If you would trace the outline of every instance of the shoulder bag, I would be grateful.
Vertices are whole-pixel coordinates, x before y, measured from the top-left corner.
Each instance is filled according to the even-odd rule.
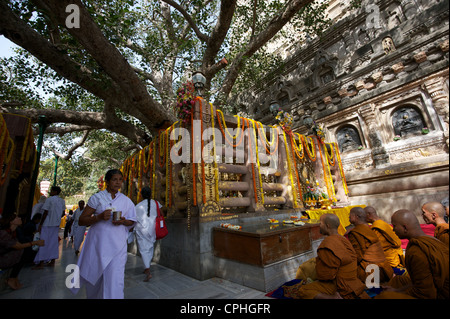
[[[161,214],[159,206],[157,201],[155,199],[155,203],[157,208],[157,216],[155,222],[155,226],[156,240],[162,239],[163,238],[167,236],[168,232],[167,226],[163,215]]]

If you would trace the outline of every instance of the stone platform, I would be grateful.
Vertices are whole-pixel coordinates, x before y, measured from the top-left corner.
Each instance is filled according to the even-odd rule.
[[[285,282],[294,278],[298,266],[304,261],[316,255],[316,250],[321,241],[318,226],[309,225],[302,239],[293,236],[301,229],[296,226],[291,226],[295,232],[291,232],[284,230],[261,236],[255,235],[254,239],[259,240],[263,237],[267,240],[272,236],[272,241],[264,243],[264,239],[260,244],[274,247],[273,255],[281,254],[281,259],[268,258],[265,262],[250,262],[234,258],[217,253],[214,241],[214,229],[218,229],[223,222],[243,226],[243,230],[256,225],[268,225],[267,218],[275,218],[280,221],[289,220],[291,215],[299,215],[300,211],[287,210],[285,211],[240,214],[237,218],[204,222],[192,218],[189,230],[186,219],[166,219],[170,234],[165,238],[160,240],[155,250],[154,262],[199,280],[206,280],[217,277],[265,292],[276,288]],[[285,243],[290,235],[290,246],[285,248],[284,252],[276,249],[280,236]],[[301,250],[299,247],[292,249],[292,245],[296,240],[304,240],[306,244]],[[231,249],[239,246],[239,241],[232,243]],[[242,249],[245,255],[245,246],[240,245]],[[313,236],[310,235],[313,228]],[[255,250],[253,248],[247,252]]]

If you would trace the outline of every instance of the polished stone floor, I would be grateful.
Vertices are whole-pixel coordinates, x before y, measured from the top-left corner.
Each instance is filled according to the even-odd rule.
[[[153,278],[148,282],[143,282],[143,264],[141,258],[129,253],[125,271],[125,286],[124,293],[125,299],[267,299],[264,292],[243,286],[218,278],[213,278],[203,281],[197,280],[157,264],[152,264],[151,271]],[[5,286],[0,292],[0,299],[86,299],[84,288],[75,296],[66,286],[66,281],[71,272],[69,268],[66,273],[66,267],[71,264],[76,264],[77,258],[70,242],[61,239],[60,244],[60,256],[54,267],[46,267],[40,270],[32,270],[30,265],[24,266],[19,275],[19,279],[24,287],[15,291]]]

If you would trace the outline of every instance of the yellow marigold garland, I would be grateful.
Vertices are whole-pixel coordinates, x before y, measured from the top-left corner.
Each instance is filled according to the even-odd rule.
[[[318,146],[324,175],[324,178],[327,190],[327,193],[330,199],[334,197],[335,197],[334,185],[333,184],[330,170],[328,164],[328,160],[324,160],[323,158],[321,144],[320,142]],[[322,144],[325,149],[325,144],[322,143]],[[326,153],[326,148],[325,151]]]
[[[213,136],[213,147],[214,171],[215,179],[214,177],[215,185],[215,197],[218,204],[219,202],[219,193],[218,182],[219,178],[218,173],[218,168],[216,154],[216,144],[214,130],[214,120],[215,122],[214,115],[214,106],[210,102],[211,121]]]
[[[334,154],[333,147],[332,143],[323,143],[328,163],[330,165],[334,167],[336,163],[335,156]],[[330,148],[330,152],[328,151],[327,144]]]
[[[317,158],[315,151],[314,141],[312,137],[306,137],[302,135],[302,140],[304,144],[305,149],[308,156],[312,161],[315,161]],[[309,138],[310,142],[308,144],[308,140]],[[311,144],[311,149],[310,147]]]
[[[253,125],[253,132],[255,140],[254,140],[256,152],[257,175],[259,179],[260,191],[261,197],[261,201],[263,205],[264,203],[264,193],[263,189],[261,172],[260,165],[259,156],[259,152],[257,140],[256,129],[256,122],[255,120],[251,120]]]
[[[264,131],[262,132],[261,133],[261,129],[263,129],[263,126],[261,122],[255,121],[257,129],[258,129],[258,134],[259,138],[264,146],[265,146],[266,152],[270,155],[272,155],[277,151],[278,147],[278,134],[276,138],[275,137],[275,133],[273,132],[277,131],[277,128],[273,126],[269,126],[271,129],[271,142],[268,141]],[[271,151],[273,143],[276,143],[273,151]],[[267,149],[267,146],[269,146],[269,149]],[[264,137],[262,139],[261,135],[262,136]]]
[[[154,139],[153,144],[153,156],[152,171],[151,176],[152,174],[152,199],[156,199],[156,174],[157,152],[156,139]]]
[[[297,155],[298,159],[303,159],[304,157],[304,149],[302,141],[302,136],[298,133],[294,133],[293,139],[292,137],[295,153]],[[298,137],[298,145],[295,138],[295,137],[296,134]]]
[[[197,177],[197,172],[196,165],[194,161],[194,127],[193,120],[194,122],[193,116],[194,112],[191,112],[191,152],[190,157],[192,165],[192,177],[193,197],[193,206],[197,206],[197,194],[196,187],[197,181],[196,183]]]
[[[233,116],[237,118],[237,133],[236,135],[232,135],[227,128],[223,113],[221,110],[216,110],[217,118],[219,125],[219,126],[224,137],[226,142],[230,145],[234,147],[238,146],[242,143],[244,134],[245,125],[245,121],[243,120],[242,119],[243,124],[241,129],[240,124],[241,117],[237,115]],[[235,140],[230,142],[227,137],[227,135],[229,135],[233,140],[237,139],[238,135],[240,135],[239,140],[235,144]],[[239,131],[241,131],[240,134],[239,133]]]
[[[294,178],[293,180],[292,173],[292,165],[289,153],[289,149],[286,137],[286,134],[283,130],[283,135],[285,146],[286,152],[286,156],[288,164],[289,177],[292,187],[292,191],[294,202],[294,208],[296,208],[298,207],[297,200],[297,193],[295,189]]]
[[[332,143],[334,144],[335,152],[339,168],[341,176],[341,178],[344,190],[346,195],[350,194],[349,193],[345,176],[343,168],[339,150],[336,142]]]

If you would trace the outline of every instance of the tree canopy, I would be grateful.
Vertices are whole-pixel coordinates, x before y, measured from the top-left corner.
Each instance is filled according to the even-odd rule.
[[[45,132],[52,134],[66,157],[69,149],[89,142],[90,152],[97,142],[111,133],[118,135],[114,139],[125,151],[134,145],[144,147],[163,124],[176,121],[172,108],[177,87],[188,79],[193,70],[201,70],[207,79],[206,88],[210,101],[218,105],[227,105],[232,95],[252,85],[261,75],[280,65],[280,61],[272,53],[268,45],[278,37],[292,37],[297,40],[300,33],[320,33],[328,24],[324,17],[326,5],[323,1],[301,0],[180,0],[19,0],[0,0],[0,33],[22,48],[15,56],[2,59],[0,69],[0,111],[26,115],[36,123],[40,115],[45,115],[50,125]]]

